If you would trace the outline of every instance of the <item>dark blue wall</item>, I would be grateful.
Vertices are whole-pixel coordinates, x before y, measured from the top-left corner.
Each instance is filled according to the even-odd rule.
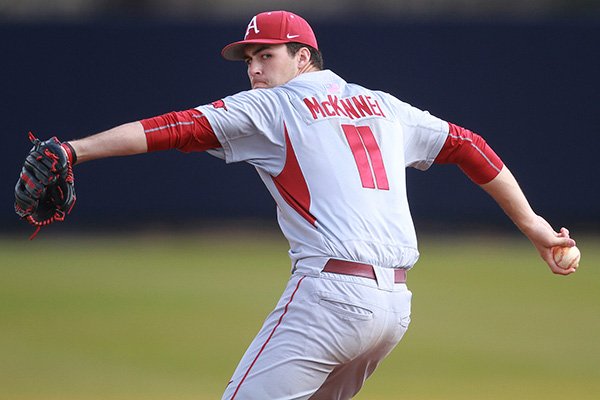
[[[410,23],[406,22],[326,24],[318,21],[314,25],[328,66],[350,81],[389,92],[414,105],[482,134],[516,174],[535,209],[557,226],[596,228],[600,223],[600,187],[596,178],[600,120],[600,23],[591,22]],[[5,232],[25,229],[12,211],[13,189],[24,157],[30,146],[25,135],[30,129],[43,139],[53,135],[65,140],[92,134],[121,123],[203,104],[247,88],[244,64],[227,62],[219,58],[221,46],[242,36],[243,26],[107,21],[75,24],[0,25],[2,142],[0,208],[0,225]],[[156,220],[180,223],[221,218],[275,217],[274,206],[251,166],[226,164],[206,154],[184,155],[174,151],[127,158],[95,161],[76,167],[78,202],[67,225],[72,227]],[[417,227],[437,222],[439,230],[474,225],[510,226],[495,204],[453,166],[438,166],[425,173],[409,172],[409,194]]]

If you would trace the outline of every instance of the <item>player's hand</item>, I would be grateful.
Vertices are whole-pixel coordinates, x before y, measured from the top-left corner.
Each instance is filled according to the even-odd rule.
[[[40,228],[56,221],[62,221],[71,210],[76,200],[72,167],[68,152],[62,147],[62,143],[55,137],[43,142],[36,138],[30,133],[29,137],[34,145],[26,158],[15,188],[15,212],[21,217],[34,226],[36,230],[31,238],[35,237]]]
[[[568,275],[576,271],[576,268],[563,269],[557,265],[553,257],[551,249],[556,246],[567,247],[572,247],[577,244],[570,236],[569,232],[565,227],[561,228],[559,232],[555,232],[548,222],[540,216],[536,216],[536,218],[524,233],[536,248],[542,258],[547,264],[553,273],[561,275]]]

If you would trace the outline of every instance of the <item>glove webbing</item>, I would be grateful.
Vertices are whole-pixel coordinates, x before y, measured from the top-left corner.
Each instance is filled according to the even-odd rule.
[[[30,215],[27,216],[26,219],[32,225],[36,226],[35,230],[28,240],[33,240],[41,229],[41,228],[50,224],[56,221],[64,221],[65,216],[65,212],[57,210],[53,216],[43,221],[37,221]]]

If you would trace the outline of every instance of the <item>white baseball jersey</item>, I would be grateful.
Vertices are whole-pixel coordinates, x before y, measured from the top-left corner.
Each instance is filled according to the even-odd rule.
[[[448,134],[448,123],[401,101],[387,93],[369,90],[358,85],[348,83],[329,70],[302,74],[284,85],[269,89],[260,89],[243,92],[225,98],[217,104],[197,107],[208,119],[222,147],[208,152],[229,162],[245,161],[254,165],[277,204],[279,225],[290,244],[290,256],[294,267],[308,274],[318,274],[328,258],[336,258],[367,263],[387,268],[411,268],[418,258],[417,241],[408,205],[405,180],[405,168],[409,166],[424,170],[430,166],[442,147]]]

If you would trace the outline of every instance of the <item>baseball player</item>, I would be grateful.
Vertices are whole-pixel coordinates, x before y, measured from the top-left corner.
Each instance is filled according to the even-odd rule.
[[[205,151],[230,163],[244,161],[254,166],[277,204],[278,222],[290,245],[291,275],[284,293],[243,356],[223,394],[223,399],[348,399],[354,396],[380,363],[400,341],[410,323],[411,295],[406,283],[408,272],[418,260],[417,241],[408,205],[405,183],[405,167],[427,170],[433,163],[453,163],[493,198],[532,243],[554,274],[572,274],[576,269],[562,269],[552,260],[551,247],[576,245],[565,228],[556,233],[542,217],[535,214],[508,168],[480,135],[406,104],[389,94],[349,83],[330,70],[324,70],[317,40],[309,24],[300,16],[281,10],[255,15],[246,28],[244,39],[225,46],[221,53],[225,59],[245,61],[252,90],[244,91],[195,108],[128,123],[89,137],[64,143],[55,138],[45,142],[36,141],[16,186],[16,211],[38,227],[64,218],[75,201],[71,165],[104,157],[135,154],[176,148],[184,152]],[[51,208],[40,217],[37,209]]]

